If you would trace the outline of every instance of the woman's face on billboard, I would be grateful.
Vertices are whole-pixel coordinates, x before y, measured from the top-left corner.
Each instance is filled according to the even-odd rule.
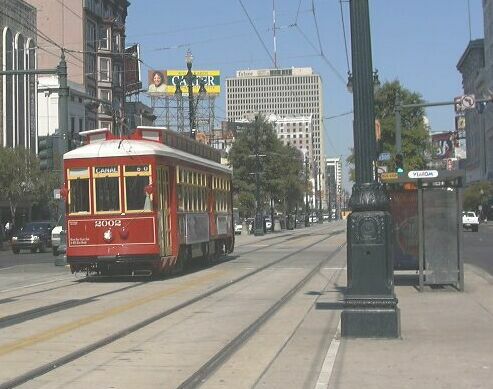
[[[155,73],[153,77],[153,82],[156,87],[160,85],[161,85],[162,81],[162,78],[160,74],[159,73]]]

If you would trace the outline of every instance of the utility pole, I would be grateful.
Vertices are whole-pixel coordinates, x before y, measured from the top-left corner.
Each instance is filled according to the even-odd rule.
[[[309,227],[310,225],[309,213],[310,213],[309,203],[308,192],[308,181],[309,167],[308,154],[306,154],[304,159],[305,169],[305,227]]]
[[[389,200],[381,184],[375,181],[374,172],[374,164],[377,157],[374,106],[374,85],[372,65],[369,11],[368,0],[350,0],[350,7],[354,120],[355,181],[350,201],[352,212],[348,220],[347,275],[348,284],[344,299],[344,309],[341,316],[341,336],[346,337],[395,338],[400,336],[399,312],[393,286],[392,220],[389,211]]]
[[[400,154],[402,149],[401,131],[401,108],[402,110],[401,103],[399,93],[396,94],[395,105],[395,138],[396,154]]]
[[[319,214],[318,218],[318,222],[319,224],[323,223],[323,219],[322,202],[322,177],[323,175],[321,171],[323,169],[319,168],[318,175],[319,189],[318,193],[319,199],[319,207],[318,212]]]
[[[256,203],[254,229],[254,236],[260,236],[264,235],[263,222],[263,218],[261,206],[260,187],[260,173],[261,169],[259,147],[259,130],[260,124],[259,115],[256,115],[254,123],[255,141],[255,166],[256,164],[255,173],[256,197]]]

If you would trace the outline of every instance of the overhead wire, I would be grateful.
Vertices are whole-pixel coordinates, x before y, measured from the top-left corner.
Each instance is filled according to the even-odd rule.
[[[344,17],[344,14],[342,4],[342,0],[339,0],[340,8],[341,20],[343,35],[344,39],[345,51],[346,60],[347,64],[347,69],[349,73],[351,68],[350,65],[349,60],[348,49],[346,33]]]
[[[273,64],[275,64],[274,58],[273,58],[271,54],[261,37],[251,18],[242,1],[243,0],[238,0],[250,23],[255,32],[263,47],[267,53]]]
[[[324,55],[322,46],[321,41],[316,14],[315,9],[315,5],[314,0],[311,1],[312,5],[312,9],[311,9],[313,16],[316,29],[317,37],[319,45],[320,53],[322,56]]]

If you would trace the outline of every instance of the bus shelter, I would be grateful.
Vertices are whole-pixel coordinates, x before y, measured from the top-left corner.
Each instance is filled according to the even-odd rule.
[[[463,264],[461,255],[462,243],[462,198],[463,176],[462,172],[442,170],[425,170],[421,171],[411,171],[404,175],[399,175],[395,173],[382,173],[381,182],[385,184],[390,200],[390,211],[392,215],[394,224],[394,270],[414,270],[419,272],[419,288],[422,292],[425,285],[453,285],[462,292],[464,287]]]

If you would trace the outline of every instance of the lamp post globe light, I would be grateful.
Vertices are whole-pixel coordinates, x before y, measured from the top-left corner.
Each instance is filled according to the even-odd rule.
[[[389,199],[380,183],[375,181],[374,163],[377,158],[374,106],[374,74],[372,69],[370,28],[368,0],[350,0],[350,13],[352,60],[352,79],[354,118],[353,130],[355,157],[355,182],[350,200],[352,212],[348,218],[347,274],[347,288],[344,299],[344,309],[341,315],[341,335],[346,337],[396,338],[400,336],[399,312],[393,286],[392,235],[392,222],[389,210]]]
[[[193,85],[195,81],[196,77],[192,72],[193,55],[190,50],[187,50],[185,57],[187,68],[187,72],[184,78],[188,88],[189,113],[190,135],[191,139],[195,139],[196,134],[195,113],[195,109],[193,99]]]

